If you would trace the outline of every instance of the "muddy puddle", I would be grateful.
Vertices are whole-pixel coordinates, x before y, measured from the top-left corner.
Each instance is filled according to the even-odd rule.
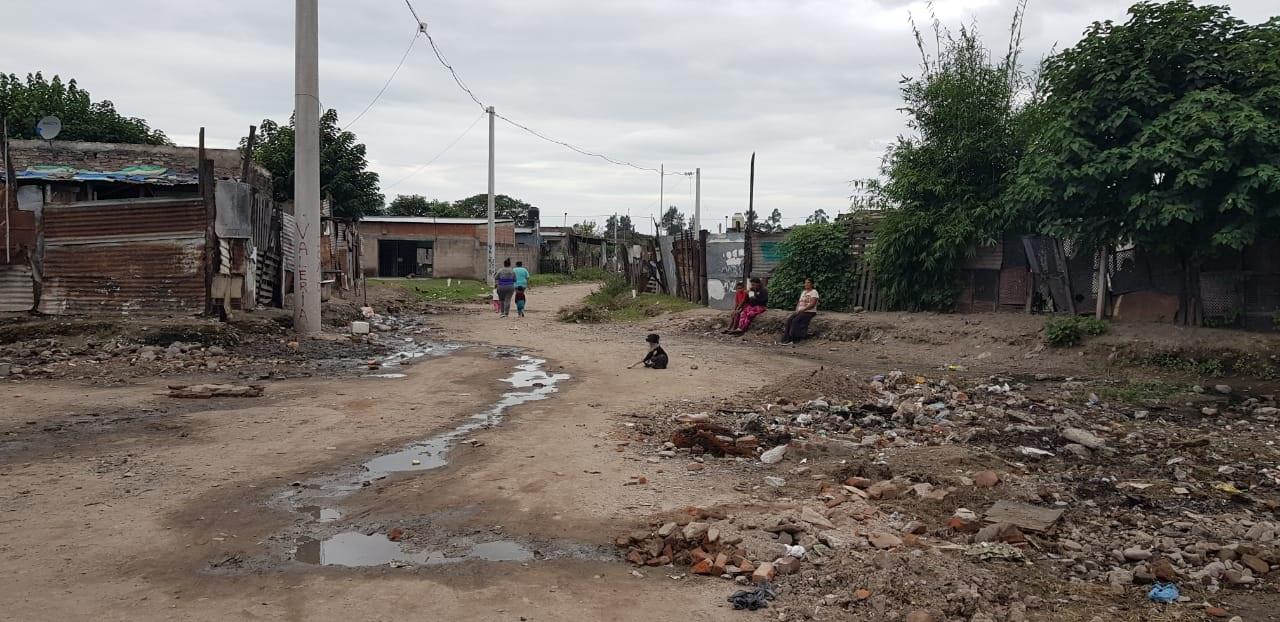
[[[505,350],[497,352],[493,356],[512,359],[516,363],[511,374],[500,380],[512,387],[490,407],[467,418],[449,430],[409,444],[398,450],[372,457],[355,469],[295,483],[276,499],[315,528],[310,533],[298,538],[292,552],[295,560],[310,564],[356,567],[390,565],[437,565],[467,560],[520,561],[584,554],[570,546],[551,545],[551,553],[507,539],[487,541],[459,538],[433,550],[411,551],[406,542],[393,541],[387,534],[354,530],[332,533],[344,516],[336,506],[340,501],[376,481],[397,474],[435,469],[447,465],[450,450],[475,432],[498,425],[510,408],[529,402],[545,400],[558,390],[557,385],[570,376],[545,372],[545,360]],[[383,359],[380,373],[369,376],[394,379],[405,375],[392,370],[426,356],[443,356],[462,347],[437,344],[415,344],[423,347],[396,353]]]

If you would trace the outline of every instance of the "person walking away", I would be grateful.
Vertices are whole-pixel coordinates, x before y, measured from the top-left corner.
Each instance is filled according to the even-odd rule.
[[[500,317],[508,317],[512,299],[515,289],[516,276],[514,271],[511,267],[511,261],[509,258],[504,260],[502,268],[498,270],[495,276],[496,284],[501,306]]]
[[[748,297],[744,282],[740,281],[735,284],[735,297],[734,308],[730,318],[729,325],[722,333],[728,334],[736,330],[742,309],[746,302]]]
[[[501,313],[500,298],[496,287],[492,289],[491,296],[492,308],[495,313]]]
[[[515,286],[516,291],[515,296],[518,317],[525,317],[524,310],[526,302],[526,291],[529,286],[530,274],[527,268],[523,267],[523,261],[517,261],[516,266],[513,271],[516,277]]]
[[[796,306],[795,312],[788,316],[784,324],[784,330],[782,343],[788,344],[807,337],[809,324],[817,311],[820,296],[814,285],[812,278],[804,278],[803,289]]]
[[[642,361],[630,365],[628,369],[634,368],[638,364],[643,364],[646,368],[657,369],[666,369],[669,362],[669,357],[659,344],[660,339],[658,334],[650,334],[645,338],[650,348]]]
[[[759,278],[751,278],[747,296],[747,300],[739,314],[738,324],[733,334],[742,334],[747,331],[755,317],[765,312],[768,302],[768,293]]]

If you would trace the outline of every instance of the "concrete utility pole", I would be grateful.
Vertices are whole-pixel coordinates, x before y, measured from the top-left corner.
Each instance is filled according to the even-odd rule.
[[[489,117],[489,152],[488,175],[487,220],[487,281],[490,287],[495,286],[496,262],[495,235],[495,130],[495,108],[491,106],[486,109]]]
[[[700,168],[695,168],[695,197],[694,220],[694,225],[693,229],[696,234],[700,233],[701,229],[700,207],[701,194],[700,175]]]
[[[321,333],[320,209],[321,205],[319,171],[318,19],[317,0],[295,0],[295,206],[298,247],[295,277],[294,314],[295,332],[304,336]]]
[[[665,215],[666,208],[664,195],[665,191],[665,168],[664,164],[660,164],[660,196],[659,215]]]

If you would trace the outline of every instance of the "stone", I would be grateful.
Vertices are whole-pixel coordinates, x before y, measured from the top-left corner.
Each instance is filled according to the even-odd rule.
[[[1134,573],[1123,569],[1117,569],[1109,572],[1107,578],[1109,584],[1117,586],[1126,586],[1134,584]]]
[[[1215,416],[1219,415],[1219,410],[1214,407],[1206,407],[1201,408],[1202,415],[1207,416]]]
[[[850,477],[845,480],[844,485],[850,486],[861,489],[865,489],[871,486],[874,482],[868,478],[860,477]]]
[[[1259,407],[1254,410],[1252,414],[1259,416],[1268,416],[1268,417],[1280,415],[1280,408],[1274,407]]]
[[[1219,384],[1214,386],[1214,390],[1219,393],[1224,395],[1228,395],[1232,393],[1232,389],[1229,385],[1223,384]]]
[[[801,566],[801,560],[797,558],[788,556],[777,559],[773,564],[776,572],[782,575],[789,575],[798,572]]]
[[[1225,609],[1221,607],[1209,607],[1205,609],[1206,616],[1207,615],[1214,618],[1226,618],[1230,616],[1230,613]]]
[[[772,582],[776,576],[776,571],[772,562],[763,562],[752,572],[752,582],[757,584],[765,582]]]
[[[1060,436],[1066,440],[1083,446],[1092,450],[1096,450],[1105,447],[1106,443],[1103,439],[1086,430],[1072,427],[1067,427],[1060,430]]]
[[[902,545],[902,539],[892,534],[884,532],[872,532],[866,536],[871,545],[880,549],[887,549],[896,547]]]
[[[1134,561],[1142,561],[1149,560],[1152,556],[1151,551],[1137,547],[1130,547],[1123,550],[1122,554],[1125,560],[1133,562]]]
[[[695,563],[690,570],[693,574],[704,575],[712,575],[714,571],[714,562],[708,558]]]
[[[902,492],[901,488],[891,481],[886,480],[874,483],[867,490],[868,496],[873,499],[881,499],[885,500],[897,498]]]
[[[1162,557],[1152,561],[1149,565],[1149,570],[1155,579],[1162,582],[1169,582],[1177,580],[1178,574],[1171,561],[1167,558]]]
[[[872,594],[870,590],[863,588],[859,588],[854,591],[853,596],[854,601],[862,601],[866,600],[871,597]]]
[[[708,523],[695,521],[686,525],[682,531],[683,539],[690,541],[700,541],[706,534],[710,527]]]
[[[627,557],[627,561],[635,565],[645,565],[646,558],[640,550],[632,550]]]
[[[947,522],[947,526],[959,533],[975,533],[981,529],[982,525],[980,520],[976,513],[966,508],[958,508]]]
[[[1092,458],[1092,452],[1086,447],[1077,443],[1071,443],[1063,446],[1064,451],[1082,459],[1088,459]]]
[[[937,622],[937,620],[932,613],[927,610],[919,609],[921,610],[915,610],[907,614],[903,622]]]
[[[912,521],[903,526],[903,533],[918,535],[924,535],[927,531],[927,526],[922,521]]]
[[[1256,574],[1263,575],[1270,571],[1270,565],[1266,561],[1255,555],[1249,554],[1242,554],[1240,561]]]
[[[995,471],[985,470],[974,474],[972,478],[976,487],[981,488],[991,488],[995,486],[1001,481],[999,476]]]
[[[666,522],[657,531],[658,536],[665,539],[673,533],[678,528],[678,524],[674,522]]]
[[[977,533],[974,537],[974,542],[980,543],[993,542],[1002,542],[1010,544],[1026,543],[1026,537],[1016,526],[1010,523],[995,523],[982,528]]]
[[[774,476],[764,476],[764,482],[768,485],[772,487],[778,488],[782,487],[786,485],[786,480],[782,478]]]
[[[849,532],[837,530],[828,530],[820,533],[818,538],[821,542],[834,549],[841,549],[853,546],[856,542],[856,538]]]
[[[1026,613],[1027,607],[1024,603],[1016,602],[1009,606],[1006,618],[1007,622],[1026,622]]]
[[[760,457],[761,462],[765,464],[776,464],[782,461],[786,454],[788,446],[786,445],[779,445],[762,453]]]
[[[693,472],[705,470],[705,464],[697,462],[694,462],[687,465],[686,469]]]
[[[834,529],[835,525],[829,520],[815,510],[807,507],[801,511],[800,520],[813,526],[828,529]]]
[[[721,575],[726,573],[727,568],[730,564],[730,558],[726,553],[722,552],[716,556],[712,565],[712,574],[717,575]]]

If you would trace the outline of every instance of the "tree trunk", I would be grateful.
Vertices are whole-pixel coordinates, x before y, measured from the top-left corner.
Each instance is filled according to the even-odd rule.
[[[1204,318],[1203,302],[1201,297],[1200,278],[1200,265],[1199,258],[1194,255],[1182,257],[1183,277],[1180,290],[1179,303],[1179,316],[1183,325],[1192,326],[1202,326]]]

